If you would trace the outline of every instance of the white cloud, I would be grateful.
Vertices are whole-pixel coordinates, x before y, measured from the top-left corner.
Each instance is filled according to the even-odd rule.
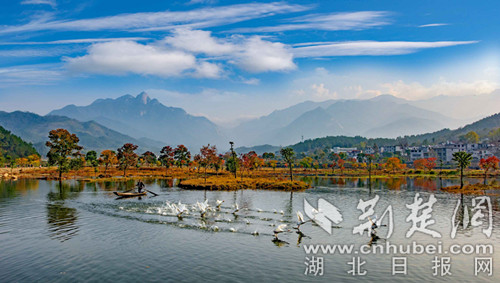
[[[211,27],[234,23],[257,18],[266,17],[278,14],[303,11],[311,8],[310,7],[299,5],[293,5],[280,2],[275,2],[271,3],[255,3],[203,8],[193,10],[181,11],[148,12],[124,14],[104,17],[74,20],[55,20],[47,19],[43,21],[37,20],[23,25],[15,26],[4,26],[0,31],[0,33],[15,33],[33,31],[51,30],[64,31],[90,31],[113,30],[135,31],[170,30],[177,28],[181,25],[189,27]]]
[[[445,26],[450,24],[447,23],[433,23],[429,24],[426,24],[418,26],[419,28],[432,27]]]
[[[456,96],[476,95],[481,94],[490,93],[499,87],[498,83],[486,80],[479,80],[467,82],[463,81],[447,81],[441,78],[438,82],[434,83],[429,86],[425,86],[418,82],[407,83],[401,80],[390,83],[381,84],[381,91],[386,94],[390,94],[395,96],[412,100],[424,99],[439,95]]]
[[[390,13],[383,11],[361,11],[357,12],[332,13],[328,14],[313,14],[289,20],[294,23],[273,26],[246,28],[241,28],[235,29],[232,31],[243,32],[278,32],[296,30],[310,30],[308,29],[333,31],[342,30],[360,30],[389,24],[387,17]]]
[[[165,42],[177,48],[196,53],[204,53],[210,55],[218,55],[227,54],[236,51],[236,46],[226,41],[212,37],[210,31],[197,30],[185,29],[176,29],[173,33],[173,35],[165,38]]]
[[[478,41],[447,41],[425,42],[393,41],[384,42],[376,41],[351,41],[349,42],[328,42],[323,44],[315,43],[311,46],[295,47],[293,50],[295,57],[318,57],[341,56],[364,56],[368,55],[372,56],[383,55],[399,55],[413,53],[423,49],[437,48],[478,43]]]
[[[260,84],[260,80],[256,78],[251,78],[247,79],[242,77],[240,77],[241,82],[245,83],[243,84],[254,85],[258,85]]]
[[[319,83],[321,84],[313,84],[311,87],[313,91],[313,97],[320,99],[320,100],[333,99],[337,97],[337,93],[335,92],[330,93],[330,90],[326,88],[325,87],[323,83]]]
[[[208,78],[218,78],[222,75],[222,70],[219,65],[212,63],[206,62],[202,62],[196,66],[194,75],[195,77]]]
[[[288,47],[282,43],[265,40],[261,37],[257,36],[247,37],[235,35],[230,38],[225,39],[213,37],[210,32],[206,31],[185,29],[179,29],[174,31],[173,35],[163,41],[176,48],[191,52],[204,54],[214,56],[219,56],[218,59],[223,59],[247,71],[256,73],[260,72],[277,71],[285,71],[295,69],[296,67],[293,61],[293,56]]]
[[[260,36],[253,36],[245,41],[243,46],[244,50],[238,54],[235,60],[235,64],[250,72],[284,71],[296,69],[296,65],[293,61],[293,55],[288,48],[284,44],[277,42],[264,41]]]
[[[295,68],[292,54],[287,46],[281,43],[267,41],[257,36],[247,38],[241,36],[228,39],[221,39],[212,37],[210,32],[183,29],[174,31],[173,35],[162,40],[148,44],[143,44],[133,41],[116,41],[101,43],[95,43],[90,46],[87,55],[74,58],[65,58],[68,68],[75,71],[102,74],[120,75],[131,73],[164,77],[186,75],[207,78],[221,78],[223,71],[222,62],[230,63],[250,72],[287,71]],[[219,61],[219,65],[208,61]],[[204,57],[204,55],[216,56],[211,58]],[[255,80],[248,83],[259,83]]]
[[[54,8],[58,5],[57,4],[55,0],[24,0],[20,3],[23,5],[31,4],[38,5],[49,5],[53,8]]]
[[[80,57],[72,58],[65,58],[68,69],[76,71],[103,74],[121,75],[131,73],[146,75],[154,75],[163,77],[176,76],[180,75],[188,71],[196,70],[198,75],[207,74],[213,77],[214,71],[214,67],[205,64],[199,65],[196,60],[195,56],[178,50],[170,50],[152,45],[145,45],[129,41],[118,41],[114,42],[100,43],[92,45],[89,49],[88,54]]]

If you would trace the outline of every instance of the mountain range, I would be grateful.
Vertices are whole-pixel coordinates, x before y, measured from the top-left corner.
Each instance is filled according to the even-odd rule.
[[[58,128],[65,128],[79,136],[82,144],[87,150],[115,149],[128,142],[138,144],[140,153],[149,150],[156,152],[165,145],[175,146],[181,144],[188,146],[192,152],[196,152],[202,145],[210,144],[217,145],[220,151],[227,151],[229,139],[233,141],[237,147],[250,147],[261,144],[268,148],[275,146],[295,144],[303,140],[329,136],[363,136],[367,138],[395,138],[401,136],[416,137],[420,134],[428,133],[426,137],[429,141],[436,138],[474,120],[478,113],[485,113],[482,117],[499,111],[500,99],[500,90],[490,94],[473,97],[457,97],[441,96],[426,100],[411,101],[388,95],[381,95],[371,99],[331,100],[320,102],[306,101],[281,110],[276,110],[262,117],[246,121],[232,128],[221,128],[206,118],[192,115],[180,108],[165,106],[156,99],[151,99],[144,91],[136,96],[126,95],[113,99],[99,99],[86,106],[69,105],[51,112],[45,116],[19,111],[9,113],[0,111],[0,125],[25,140],[32,143],[42,155],[48,151],[44,145],[50,130]],[[462,111],[470,105],[471,112],[467,113]]]
[[[306,140],[295,144],[285,145],[291,147],[297,152],[310,152],[319,149],[338,147],[359,147],[362,143],[366,146],[378,146],[399,145],[403,143],[409,145],[418,145],[428,143],[434,144],[449,141],[459,142],[461,137],[471,131],[475,132],[481,137],[487,137],[491,139],[489,135],[491,130],[500,128],[500,112],[454,130],[447,129],[443,129],[435,132],[394,138],[368,138],[360,136],[328,136]],[[255,151],[258,155],[267,152],[278,152],[281,147],[266,144],[250,147],[239,147],[234,150],[239,153],[246,153],[250,151]]]
[[[0,111],[0,125],[26,141],[32,143],[33,145],[40,154],[44,155],[49,151],[45,144],[48,139],[49,131],[54,129],[61,128],[67,129],[68,131],[77,135],[80,140],[79,144],[83,146],[85,151],[90,150],[101,151],[105,149],[110,149],[115,150],[128,142],[134,143],[140,147],[141,153],[148,150],[157,151],[161,148],[159,144],[155,145],[150,141],[144,141],[136,139],[107,128],[93,121],[85,122],[81,122],[67,117],[50,115],[46,116],[41,116],[33,113],[17,111],[9,113]]]
[[[165,144],[175,146],[179,144],[184,144],[189,147],[193,147],[198,148],[209,143],[214,144],[227,143],[216,125],[204,117],[199,117],[191,115],[181,108],[169,107],[162,104],[156,99],[150,99],[147,93],[143,92],[135,97],[131,95],[125,95],[115,99],[98,99],[91,104],[86,106],[69,105],[63,108],[50,112],[48,115],[66,116],[83,122],[94,121],[104,126],[116,131],[138,139],[143,138],[160,141]]]
[[[226,135],[235,140],[238,145],[247,146],[259,144],[271,144],[276,145],[293,144],[305,139],[327,136],[345,135],[350,136],[360,135],[368,137],[384,137],[393,138],[399,136],[425,133],[447,128],[454,128],[464,124],[464,121],[446,116],[438,112],[432,111],[412,105],[409,101],[388,95],[381,95],[369,100],[330,100],[322,102],[315,102],[307,101],[282,110],[277,110],[266,116],[245,122],[234,128],[228,130]]]

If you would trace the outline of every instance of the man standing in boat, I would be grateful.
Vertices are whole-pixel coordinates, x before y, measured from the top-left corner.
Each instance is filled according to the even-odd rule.
[[[145,188],[145,184],[141,181],[143,180],[139,180],[136,185],[137,189],[138,189],[138,193],[141,193]]]

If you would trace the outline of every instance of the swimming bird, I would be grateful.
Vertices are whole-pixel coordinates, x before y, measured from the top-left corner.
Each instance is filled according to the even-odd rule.
[[[255,231],[251,233],[251,235],[258,236],[259,234],[259,233],[256,229]]]
[[[258,211],[256,212],[260,212],[258,213],[263,212],[263,210],[259,208],[255,209]]]
[[[235,213],[239,211],[239,207],[237,203],[234,205],[234,211],[231,213],[235,215],[237,214]]]
[[[232,227],[228,230],[231,232],[235,232],[238,231],[234,228]]]

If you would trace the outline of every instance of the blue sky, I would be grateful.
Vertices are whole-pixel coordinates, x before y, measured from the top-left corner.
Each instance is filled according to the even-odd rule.
[[[0,111],[25,110],[42,114],[69,104],[85,105],[98,98],[113,97],[145,91],[167,105],[181,107],[194,114],[205,115],[216,122],[227,124],[240,119],[259,116],[305,100],[367,98],[387,93],[408,99],[424,99],[439,95],[475,95],[490,92],[498,88],[500,77],[499,39],[497,32],[499,25],[500,4],[495,1],[288,1],[279,2],[259,1],[126,1],[19,0],[2,3],[0,15]]]

